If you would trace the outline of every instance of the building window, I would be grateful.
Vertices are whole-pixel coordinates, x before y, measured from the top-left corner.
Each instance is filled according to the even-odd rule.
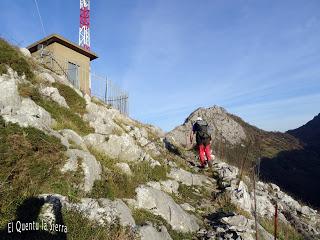
[[[69,81],[77,88],[79,88],[79,66],[73,63],[69,62],[68,63],[68,67],[67,72]]]

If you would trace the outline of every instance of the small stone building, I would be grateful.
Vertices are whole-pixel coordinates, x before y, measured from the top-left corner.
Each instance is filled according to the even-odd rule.
[[[53,70],[59,74],[64,74],[72,84],[83,92],[91,95],[90,63],[90,62],[98,57],[95,53],[87,50],[72,42],[57,34],[52,34],[34,43],[27,47],[33,56]]]

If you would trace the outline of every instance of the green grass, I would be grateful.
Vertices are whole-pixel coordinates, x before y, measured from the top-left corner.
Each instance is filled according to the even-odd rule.
[[[120,127],[116,127],[112,129],[112,134],[118,136],[120,136],[124,133],[126,132]]]
[[[148,223],[146,222],[150,222],[154,224],[159,226],[162,225],[166,225],[167,223],[165,219],[158,215],[156,215],[144,209],[135,209],[132,211],[132,215],[135,220],[135,223],[138,225],[144,225]]]
[[[201,194],[196,192],[195,187],[184,185],[186,184],[180,184],[178,190],[180,197],[181,198],[183,202],[194,203],[195,203],[202,200],[202,198],[203,198]]]
[[[277,235],[277,239],[282,240],[288,240],[286,239],[295,240],[302,240],[304,239],[302,235],[297,232],[293,227],[284,223],[280,221],[278,223],[277,230],[278,234]],[[263,228],[271,234],[273,235],[274,233],[274,220],[272,219],[263,219],[259,222]]]
[[[138,239],[132,230],[128,227],[122,227],[118,222],[105,226],[100,226],[96,223],[85,218],[81,213],[74,211],[63,211],[63,215],[64,225],[67,226],[67,232],[68,230],[67,236],[69,240],[85,240],[89,239],[94,240],[131,240]]]
[[[66,161],[64,153],[66,149],[57,138],[47,135],[41,131],[32,127],[24,128],[19,127],[17,124],[7,123],[0,116],[0,209],[0,227],[3,227],[6,223],[14,218],[16,208],[27,198],[43,193],[57,193],[68,196],[75,197],[81,192],[75,187],[80,180],[80,176],[69,174],[61,174],[60,169]]]
[[[63,129],[71,129],[83,136],[94,132],[94,128],[90,127],[88,122],[86,122],[78,115],[66,108],[61,106],[57,103],[47,99],[42,98],[38,101],[36,101],[37,104],[42,107],[50,113],[51,115],[57,122],[56,126],[54,128],[58,130]]]
[[[83,150],[83,148],[72,140],[73,139],[68,139],[69,147],[69,149],[76,149]]]
[[[57,83],[53,83],[52,86],[57,88],[60,94],[60,95],[64,97],[68,105],[73,112],[78,113],[81,115],[84,115],[82,114],[86,113],[86,104],[85,99],[80,96],[79,95],[75,90],[68,86],[64,84],[56,82]]]
[[[34,99],[40,99],[40,94],[36,88],[29,83],[27,82],[23,83],[18,84],[18,91],[20,96],[25,97],[30,97]]]
[[[4,39],[0,38],[0,75],[7,73],[7,70],[6,66],[10,67],[15,71],[17,72],[19,76],[25,75],[28,80],[31,80],[34,76],[33,72],[32,72],[30,64],[26,58],[20,53],[18,49],[14,47],[4,40]]]
[[[102,100],[96,97],[92,97],[91,100],[92,102],[100,106],[107,107],[105,108],[111,109],[112,107],[111,105],[106,103]]]
[[[222,137],[217,134],[213,139],[212,148],[215,155],[220,159],[226,162],[239,168],[239,169],[243,168],[243,172],[247,174],[251,172],[251,168],[259,157],[267,157],[271,158],[276,156],[279,153],[283,151],[288,151],[296,149],[301,149],[301,144],[299,144],[298,140],[286,133],[274,132],[270,132],[262,130],[245,122],[239,117],[228,113],[228,116],[239,124],[243,128],[247,138],[240,143],[234,145],[229,143]],[[241,147],[244,145],[246,147]]]
[[[228,115],[242,126],[247,136],[247,140],[243,143],[246,145],[250,145],[249,151],[249,155],[248,160],[253,161],[259,157],[272,157],[276,156],[279,152],[291,150],[296,149],[302,148],[297,139],[286,133],[274,132],[270,132],[262,130],[245,122],[239,117],[228,113]],[[225,157],[234,162],[239,158],[239,152],[242,157],[246,153],[237,151],[240,146],[227,146],[225,151],[227,156]],[[226,153],[229,152],[229,154]]]
[[[219,195],[218,196],[215,200],[214,203],[216,207],[217,212],[232,213],[233,213],[244,216],[249,219],[252,219],[252,215],[248,212],[238,207],[234,204],[231,201],[230,197],[227,193],[223,193]]]
[[[131,198],[135,196],[135,189],[140,185],[150,181],[159,181],[167,179],[166,175],[168,171],[166,167],[162,166],[157,166],[153,168],[150,167],[150,163],[146,162],[142,162],[131,165],[132,177],[120,172],[118,168],[114,165],[117,161],[109,158],[104,154],[96,150],[91,148],[90,151],[103,166],[108,169],[104,173],[101,180],[95,182],[91,195],[93,197],[105,197],[113,199],[114,198]]]
[[[32,85],[28,83],[22,83],[24,84],[19,84],[18,89],[20,95],[24,97],[30,97],[34,101],[40,106],[50,113],[50,114],[57,122],[54,128],[58,130],[63,129],[71,129],[81,135],[86,135],[95,132],[93,128],[89,126],[89,123],[84,121],[81,117],[70,109],[61,106],[57,103],[53,101],[41,96],[37,88]]]
[[[203,212],[208,212],[212,211],[211,205],[210,205],[206,207],[200,207],[199,203],[205,201],[211,201],[212,197],[211,195],[211,191],[209,191],[204,187],[188,186],[184,184],[180,184],[178,190],[178,194],[171,194],[171,196],[174,200],[176,202],[180,204],[187,203],[189,204],[196,209],[198,210],[192,213],[200,218],[201,218],[200,214],[201,210]]]
[[[155,225],[158,226],[164,225],[167,229],[169,234],[173,240],[190,240],[194,239],[192,233],[183,233],[172,229],[171,225],[168,224],[165,219],[158,215],[153,214],[150,212],[146,210],[142,209],[134,209],[132,213],[133,217],[134,218],[137,225],[145,225],[150,222]]]

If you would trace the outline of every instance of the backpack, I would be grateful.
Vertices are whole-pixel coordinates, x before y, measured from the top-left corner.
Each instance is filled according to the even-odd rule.
[[[198,136],[202,139],[211,139],[211,132],[209,127],[206,121],[202,120],[198,121],[196,121],[195,125],[195,129],[197,132]]]

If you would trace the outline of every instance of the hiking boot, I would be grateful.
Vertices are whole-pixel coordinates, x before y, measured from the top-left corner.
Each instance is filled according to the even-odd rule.
[[[206,160],[205,163],[200,165],[199,168],[203,170],[203,169],[207,169],[208,168],[208,164]]]
[[[208,161],[206,161],[204,167],[204,168],[208,168]]]
[[[208,164],[209,168],[212,168],[213,164],[211,159],[209,162],[208,160]]]
[[[200,164],[199,169],[204,169],[205,167],[205,165],[204,164]]]

